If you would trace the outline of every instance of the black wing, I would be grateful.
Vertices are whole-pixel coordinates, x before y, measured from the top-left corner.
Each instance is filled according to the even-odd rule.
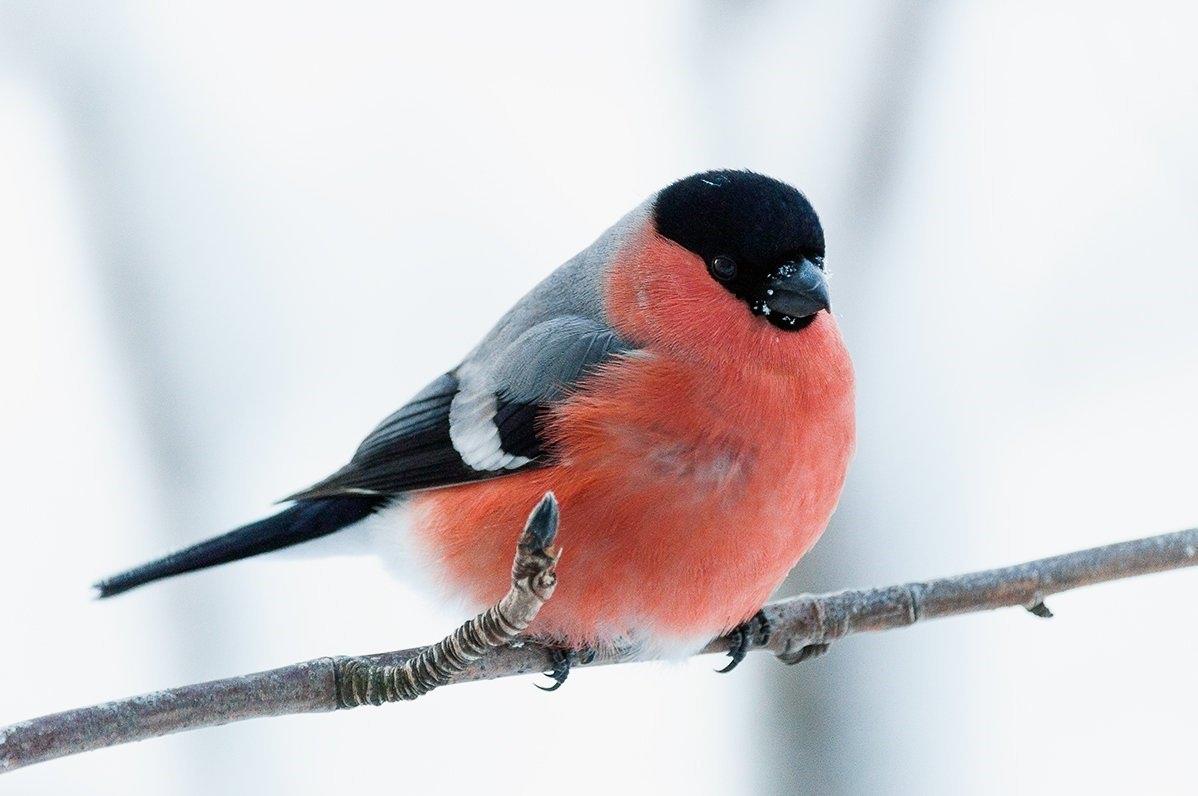
[[[404,406],[381,422],[362,442],[348,465],[314,486],[290,496],[286,500],[298,500],[348,494],[392,494],[408,490],[464,482],[485,477],[465,464],[453,446],[449,431],[449,409],[459,389],[458,378],[451,372],[436,379]]]
[[[489,368],[467,361],[462,367],[439,377],[402,408],[386,419],[362,442],[349,464],[321,482],[289,497],[289,501],[341,495],[391,495],[407,491],[465,483],[508,474],[545,463],[551,454],[541,434],[542,421],[555,400],[601,362],[629,348],[610,330],[592,321],[571,317],[544,322],[525,333]]]

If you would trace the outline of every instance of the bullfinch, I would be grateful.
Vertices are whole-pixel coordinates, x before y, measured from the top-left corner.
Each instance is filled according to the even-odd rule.
[[[508,588],[513,550],[528,511],[550,490],[560,503],[558,588],[528,630],[530,637],[562,650],[631,649],[659,655],[688,654],[721,633],[734,633],[733,666],[743,656],[758,609],[822,533],[838,501],[854,446],[854,381],[851,361],[829,308],[823,227],[805,195],[783,182],[748,171],[716,170],[685,177],[651,196],[524,296],[458,365],[437,378],[370,433],[342,469],[288,498],[291,505],[276,514],[97,583],[104,598],[159,579],[272,551],[357,526],[446,593],[480,609],[499,600]]]

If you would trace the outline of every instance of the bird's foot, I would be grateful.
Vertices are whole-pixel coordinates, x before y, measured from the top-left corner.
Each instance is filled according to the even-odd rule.
[[[548,647],[547,652],[550,664],[550,668],[543,673],[553,680],[553,685],[547,686],[536,685],[540,689],[547,692],[555,691],[563,685],[574,665],[579,664],[585,665],[593,662],[596,656],[596,651],[589,648],[578,649],[555,647]]]
[[[716,671],[720,673],[728,673],[735,669],[744,659],[748,652],[755,646],[763,646],[769,643],[771,631],[770,624],[763,611],[758,611],[753,617],[739,625],[728,634],[730,645],[728,655],[732,660],[723,668]]]
[[[814,643],[804,645],[792,651],[788,650],[777,654],[778,659],[787,665],[794,665],[826,654],[830,648],[830,642]]]

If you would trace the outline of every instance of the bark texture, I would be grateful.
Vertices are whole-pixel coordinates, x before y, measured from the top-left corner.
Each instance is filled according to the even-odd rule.
[[[557,556],[551,547],[557,524],[556,504],[549,495],[532,513],[518,546],[511,589],[500,603],[433,646],[365,656],[320,658],[264,672],[176,688],[28,720],[0,729],[0,772],[93,749],[252,718],[327,711],[413,698],[441,685],[544,671],[552,660],[546,649],[534,643],[510,644],[552,594]],[[930,619],[1020,605],[1038,617],[1052,616],[1044,604],[1048,596],[1083,586],[1198,564],[1198,528],[1064,554],[1018,565],[902,585],[794,597],[769,604],[762,609],[771,629],[766,643],[756,648],[769,651],[788,664],[825,652],[830,644],[853,633],[894,629]],[[575,665],[585,667],[621,662],[628,658],[601,654]],[[731,641],[725,636],[709,642],[702,653],[727,652]]]

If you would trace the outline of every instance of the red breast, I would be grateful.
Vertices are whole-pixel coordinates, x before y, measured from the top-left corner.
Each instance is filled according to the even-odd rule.
[[[617,358],[586,379],[553,414],[547,430],[557,455],[556,465],[503,478],[421,493],[411,500],[414,542],[448,586],[483,606],[498,600],[507,589],[514,543],[528,511],[547,490],[554,490],[561,505],[559,586],[530,629],[534,635],[572,646],[595,646],[639,639],[660,645],[699,644],[751,617],[822,532],[838,500],[854,443],[852,366],[832,316],[824,311],[801,332],[785,332],[752,315],[707,274],[698,257],[646,228],[615,254],[607,286],[607,314],[620,336],[638,346],[639,353]]]

